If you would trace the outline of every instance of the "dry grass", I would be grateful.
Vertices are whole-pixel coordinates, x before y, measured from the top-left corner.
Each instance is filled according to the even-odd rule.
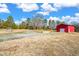
[[[25,29],[12,29],[12,32],[8,31],[10,30],[4,29],[0,29],[0,34],[12,33],[21,32],[23,32],[27,30]]]
[[[29,55],[34,56],[35,54],[35,56],[39,55],[46,56],[63,55],[68,56],[66,55],[72,56],[73,54],[73,56],[77,55],[75,56],[79,55],[79,33],[61,33],[53,32],[51,33],[42,33],[39,35],[28,38],[26,38],[15,40],[6,41],[4,42],[0,42],[0,55],[17,55],[15,56],[19,55],[18,56],[22,55],[20,56],[24,55],[28,56]]]

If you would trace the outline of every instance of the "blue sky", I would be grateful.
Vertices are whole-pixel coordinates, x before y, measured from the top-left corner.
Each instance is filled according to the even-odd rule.
[[[67,5],[67,4],[60,3],[62,4],[52,3],[29,3],[31,4],[27,3],[16,3],[18,4],[14,3],[5,3],[1,4],[0,2],[0,19],[6,20],[6,19],[9,15],[13,16],[15,21],[18,21],[23,20],[27,18],[32,18],[33,16],[34,15],[38,13],[43,15],[45,17],[43,18],[50,19],[51,18],[55,20],[56,19],[63,20],[68,19],[72,20],[70,19],[74,20],[79,21],[79,7],[77,3],[77,6],[75,2],[75,5],[71,4]]]

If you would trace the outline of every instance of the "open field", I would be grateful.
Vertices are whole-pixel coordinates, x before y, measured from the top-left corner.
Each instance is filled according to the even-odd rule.
[[[27,55],[35,56],[39,55],[37,56],[41,55],[40,56],[42,55],[43,56],[54,56],[61,55],[65,56],[69,55],[67,56],[73,56],[71,55],[75,56],[79,55],[79,33],[74,33],[76,32],[72,33],[64,33],[54,32],[42,31],[44,32],[40,31],[25,30],[21,30],[23,31],[19,30],[19,33],[18,30],[14,30],[16,31],[12,33],[0,33],[0,39],[4,39],[5,41],[2,42],[0,42],[0,55],[14,55],[12,56],[17,55],[15,56],[19,55],[18,56],[24,55],[29,56]],[[7,39],[11,39],[9,40]],[[7,41],[5,40],[7,40],[9,41]]]

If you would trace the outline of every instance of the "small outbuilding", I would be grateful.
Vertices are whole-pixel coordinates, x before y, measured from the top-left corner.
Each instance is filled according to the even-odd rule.
[[[75,27],[72,25],[62,24],[60,24],[56,26],[56,31],[59,32],[74,32],[75,31]]]

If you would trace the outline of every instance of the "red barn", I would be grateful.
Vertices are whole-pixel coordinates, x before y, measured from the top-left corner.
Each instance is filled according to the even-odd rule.
[[[72,25],[60,24],[56,26],[56,31],[59,32],[74,32],[75,31],[75,27]]]

